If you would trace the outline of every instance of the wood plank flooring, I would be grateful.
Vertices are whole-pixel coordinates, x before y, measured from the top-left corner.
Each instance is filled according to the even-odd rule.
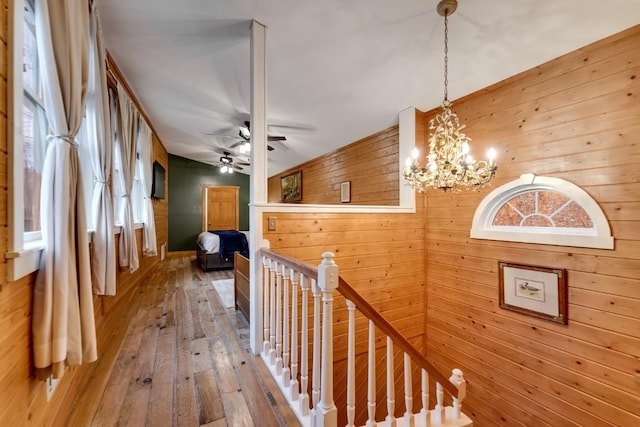
[[[137,301],[138,308],[132,319],[108,381],[102,390],[91,389],[90,380],[75,406],[68,425],[119,426],[298,426],[298,421],[285,402],[273,380],[265,375],[266,370],[260,358],[250,354],[248,322],[241,313],[233,308],[225,308],[212,285],[213,280],[233,277],[233,270],[204,273],[196,266],[194,257],[181,256],[169,258],[161,263],[154,275],[154,279],[140,285],[130,303]],[[91,398],[97,393],[101,394],[101,399]],[[93,402],[93,409],[85,407]]]

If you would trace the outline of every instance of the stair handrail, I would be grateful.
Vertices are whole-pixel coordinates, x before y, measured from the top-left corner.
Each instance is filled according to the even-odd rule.
[[[434,376],[436,381],[440,383],[449,393],[454,398],[458,399],[458,388],[453,384],[430,363],[401,333],[368,302],[340,275],[339,280],[338,291],[347,299],[353,302],[357,308],[367,319],[372,320],[377,328],[387,336],[391,338],[394,344],[398,346],[404,353],[408,354],[417,365],[422,369],[426,370],[429,374]]]
[[[445,376],[438,371],[408,340],[363,297],[340,275],[337,290],[348,300],[352,301],[360,312],[368,319],[373,321],[376,327],[387,336],[391,338],[394,344],[411,357],[414,362],[422,369],[426,370],[454,398],[458,399],[458,388]],[[309,264],[282,255],[265,248],[259,250],[264,254],[277,261],[291,266],[303,273],[308,277],[317,277],[318,273],[318,268]]]

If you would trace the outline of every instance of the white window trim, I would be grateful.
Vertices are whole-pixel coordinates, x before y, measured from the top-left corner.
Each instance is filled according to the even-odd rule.
[[[22,119],[24,90],[22,79],[23,57],[22,59],[23,41],[24,11],[22,1],[8,2],[8,24],[10,37],[8,43],[8,136],[9,140],[8,149],[9,158],[8,165],[8,228],[7,281],[14,281],[31,273],[38,269],[40,256],[44,243],[41,238],[41,234],[34,233],[35,239],[29,239],[24,232],[23,181],[24,158],[22,149],[23,133],[23,126]]]
[[[524,174],[518,179],[510,182],[494,190],[484,198],[476,210],[474,217],[470,234],[471,238],[567,246],[583,247],[607,249],[614,249],[614,240],[607,220],[602,210],[595,200],[581,188],[567,181],[558,178],[538,176],[531,174]],[[559,193],[571,199],[587,212],[593,223],[594,227],[590,229],[551,227],[497,227],[492,225],[496,214],[503,205],[515,196],[531,191],[550,191]]]

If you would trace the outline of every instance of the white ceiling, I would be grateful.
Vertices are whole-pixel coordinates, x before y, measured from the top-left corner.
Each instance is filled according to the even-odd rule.
[[[146,111],[169,153],[216,165],[222,150],[237,142],[238,128],[249,117],[250,99],[249,76],[249,50],[250,22],[254,19],[267,26],[267,112],[270,134],[286,135],[288,141],[269,143],[276,149],[267,156],[271,175],[396,124],[398,112],[412,105],[426,111],[439,105],[443,97],[443,42],[444,19],[437,14],[435,0],[108,0],[99,3],[106,46]],[[612,34],[640,23],[640,0],[459,0],[458,10],[449,18],[449,98],[453,100]]]

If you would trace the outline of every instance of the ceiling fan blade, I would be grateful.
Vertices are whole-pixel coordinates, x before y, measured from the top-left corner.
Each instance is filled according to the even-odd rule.
[[[241,140],[229,146],[229,148],[234,148],[244,144],[247,141]]]
[[[269,135],[268,137],[268,141],[285,141],[287,140],[285,136],[273,136]]]
[[[234,164],[236,164],[244,166],[250,166],[250,163],[246,162],[239,161]]]

